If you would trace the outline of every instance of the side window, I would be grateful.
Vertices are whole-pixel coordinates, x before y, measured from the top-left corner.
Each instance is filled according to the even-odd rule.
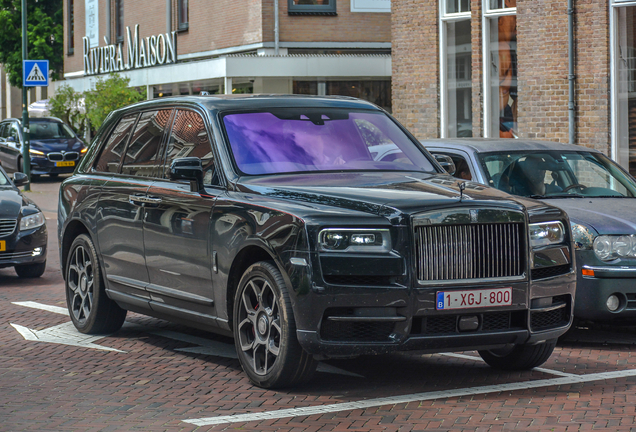
[[[123,117],[112,132],[97,161],[94,168],[96,171],[113,173],[117,172],[126,144],[131,133],[132,128],[139,114],[135,113]]]
[[[4,140],[4,138],[6,138],[5,132],[7,132],[6,123],[2,123],[1,125],[0,123],[0,140]]]
[[[165,110],[151,111],[142,113],[140,118],[137,124],[130,143],[127,148],[122,167],[122,174],[150,177],[159,173],[158,167],[161,159],[158,155],[158,150],[172,111],[170,108]]]
[[[196,157],[201,158],[204,172],[204,184],[209,185],[218,185],[219,181],[211,145],[204,120],[197,112],[186,110],[179,110],[176,115],[171,133],[169,139],[166,156],[166,164],[164,170],[164,177],[168,177],[169,168],[173,160],[177,158],[190,157]]]
[[[454,177],[466,180],[472,180],[472,176],[469,165],[464,157],[454,154],[448,154],[454,162],[456,169]]]
[[[12,137],[15,138],[16,142],[19,142],[19,132],[17,123],[13,122],[12,122],[9,127],[8,137]]]

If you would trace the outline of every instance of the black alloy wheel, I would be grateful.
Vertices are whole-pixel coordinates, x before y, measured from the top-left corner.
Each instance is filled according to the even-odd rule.
[[[80,332],[89,334],[110,333],[117,331],[123,324],[126,314],[126,310],[122,309],[113,301],[107,297],[95,248],[90,238],[86,234],[81,234],[72,243],[66,264],[66,290],[67,304],[71,318],[75,326]]]
[[[241,365],[251,381],[258,386],[265,388],[277,388],[296,385],[308,381],[315,371],[317,364],[313,357],[301,348],[296,338],[296,328],[290,299],[281,273],[272,262],[259,262],[247,269],[241,280],[236,294],[234,308],[234,335],[236,348]]]

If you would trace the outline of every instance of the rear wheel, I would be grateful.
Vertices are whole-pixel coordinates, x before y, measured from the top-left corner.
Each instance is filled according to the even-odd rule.
[[[233,322],[235,343],[240,363],[252,383],[262,388],[277,388],[297,385],[308,381],[316,370],[317,361],[300,346],[296,337],[296,326],[289,296],[281,273],[272,262],[260,262],[249,267],[242,277],[235,297]]]
[[[43,275],[45,271],[46,265],[46,260],[42,263],[31,264],[23,265],[18,265],[14,267],[17,274],[20,278],[37,278]]]
[[[495,350],[485,350],[479,351],[479,354],[487,364],[494,368],[506,370],[525,370],[540,366],[546,362],[551,355],[556,345],[556,339],[533,345],[516,345],[511,348],[506,348]]]
[[[100,266],[97,257],[96,250],[91,239],[86,234],[80,234],[72,243],[65,268],[66,279],[65,277],[67,304],[71,318],[78,331],[89,334],[112,333],[120,329],[125,319],[127,311],[121,308],[106,295]]]

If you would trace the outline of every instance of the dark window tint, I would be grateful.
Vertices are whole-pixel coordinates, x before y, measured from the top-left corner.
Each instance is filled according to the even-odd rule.
[[[137,118],[138,114],[135,113],[122,118],[111,134],[99,157],[95,166],[95,171],[106,172],[117,172],[127,142],[134,124]]]
[[[171,113],[170,109],[142,113],[136,127],[130,143],[127,149],[122,168],[122,174],[134,175],[148,177],[159,174],[157,168],[160,162],[160,158],[158,158],[158,150],[167,124]]]
[[[201,159],[204,171],[204,184],[218,184],[218,179],[216,173],[213,154],[209,138],[204,121],[200,114],[193,111],[185,110],[180,110],[176,115],[172,131],[170,135],[167,151],[165,171],[165,177],[167,178],[170,165],[174,159],[186,157],[197,157]]]

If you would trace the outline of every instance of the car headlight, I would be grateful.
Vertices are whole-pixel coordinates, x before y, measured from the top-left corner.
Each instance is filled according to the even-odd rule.
[[[548,222],[531,224],[529,225],[530,239],[530,243],[533,248],[555,244],[563,243],[565,236],[565,230],[562,222],[558,221],[554,221],[552,222]]]
[[[36,228],[42,226],[45,222],[45,218],[42,212],[37,213],[28,215],[21,218],[20,225],[20,230],[27,230]]]
[[[86,153],[88,151],[88,147],[85,147],[81,149],[80,152],[82,155]]]
[[[617,258],[636,257],[636,235],[627,235],[615,236],[601,235],[596,238],[593,243],[593,249],[596,256],[603,261],[609,261]]]
[[[572,237],[575,250],[591,250],[593,246],[595,235],[590,229],[583,225],[571,222]]]
[[[320,231],[319,236],[319,244],[321,249],[325,251],[340,251],[363,252],[390,252],[392,248],[391,245],[390,233],[388,229],[350,229],[328,228]]]
[[[29,149],[29,153],[32,155],[35,155],[40,156],[45,155],[45,153],[41,151],[32,149]]]

